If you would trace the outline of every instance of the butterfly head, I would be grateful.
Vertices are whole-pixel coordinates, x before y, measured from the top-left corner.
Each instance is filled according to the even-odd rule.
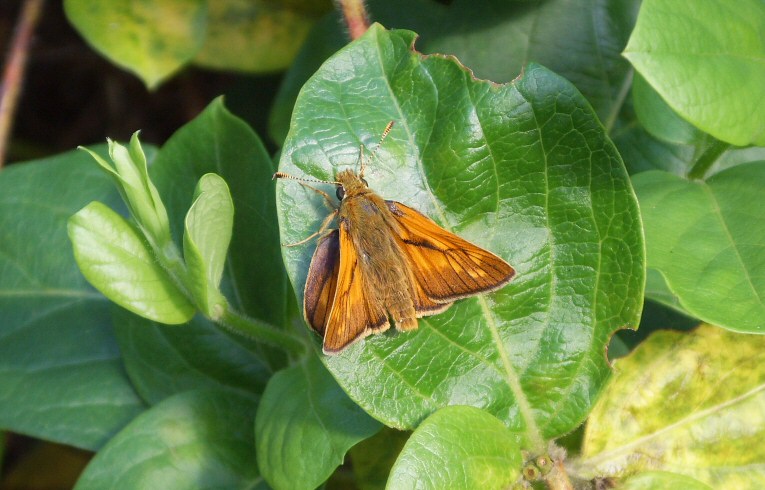
[[[368,183],[363,177],[352,170],[348,169],[340,172],[336,175],[337,183],[336,194],[338,199],[342,201],[347,195],[350,196],[364,193],[368,187]]]

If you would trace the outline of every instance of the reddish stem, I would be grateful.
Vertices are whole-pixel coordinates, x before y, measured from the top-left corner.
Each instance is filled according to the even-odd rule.
[[[5,158],[21,87],[24,77],[25,67],[32,35],[41,13],[44,0],[26,0],[22,8],[9,51],[0,89],[0,168],[4,164]]]
[[[369,26],[369,20],[363,0],[336,0],[342,12],[349,31],[350,39],[355,40],[365,33]]]

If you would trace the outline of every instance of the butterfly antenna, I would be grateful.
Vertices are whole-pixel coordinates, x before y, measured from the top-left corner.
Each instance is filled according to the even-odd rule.
[[[282,172],[277,172],[272,176],[272,180],[278,179],[278,178],[294,180],[301,182],[308,182],[325,184],[340,185],[340,183],[335,181],[328,181],[316,179],[296,177],[286,173]]]
[[[391,130],[394,124],[394,121],[390,121],[386,126],[382,134],[378,143],[372,152],[370,156],[370,160],[374,159],[384,140]],[[363,155],[363,143],[360,147],[360,151],[361,167],[359,175],[363,178],[365,167]]]

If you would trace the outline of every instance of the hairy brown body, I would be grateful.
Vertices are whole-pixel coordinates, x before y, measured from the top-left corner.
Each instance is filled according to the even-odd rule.
[[[413,299],[414,295],[413,281],[404,255],[392,231],[398,231],[398,226],[385,201],[367,186],[355,172],[347,169],[336,176],[338,182],[342,184],[345,194],[340,206],[338,217],[340,224],[350,236],[354,247],[357,252],[359,264],[368,289],[369,299],[379,303],[396,323],[396,327],[401,330],[409,330],[417,328],[416,312]],[[375,329],[381,331],[389,327],[387,321]]]

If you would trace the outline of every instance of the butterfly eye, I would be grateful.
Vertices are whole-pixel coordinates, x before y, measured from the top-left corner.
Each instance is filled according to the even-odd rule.
[[[366,187],[368,187],[368,182],[363,178],[361,178],[361,180]]]
[[[344,189],[342,186],[338,186],[336,190],[336,195],[339,200],[343,200],[345,193]]]

